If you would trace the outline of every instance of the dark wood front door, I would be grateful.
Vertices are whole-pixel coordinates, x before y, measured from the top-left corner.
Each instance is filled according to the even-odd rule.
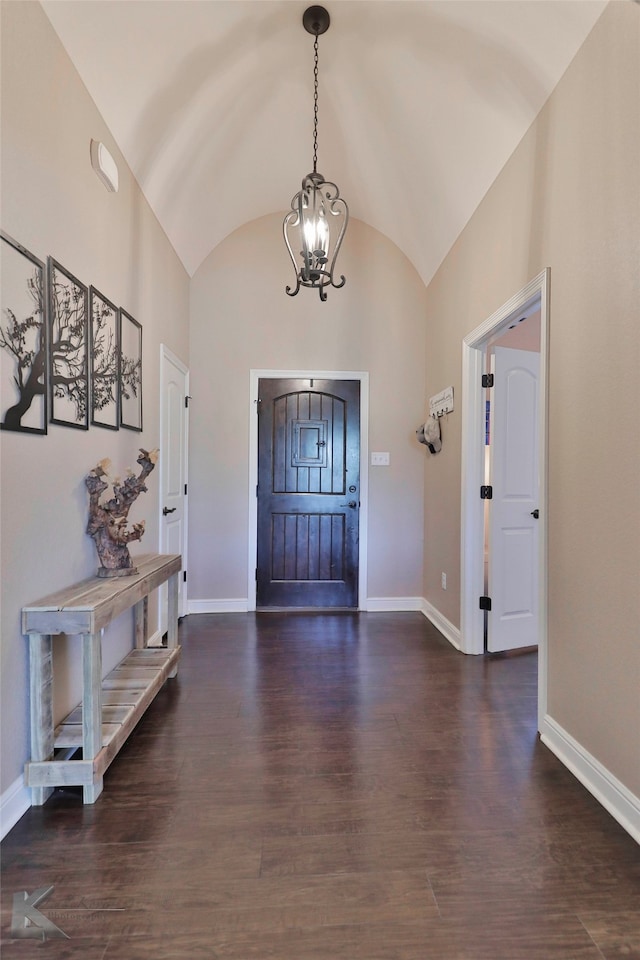
[[[360,382],[348,380],[342,381],[310,379],[263,379],[259,381],[257,607],[338,607],[357,608],[360,486]]]

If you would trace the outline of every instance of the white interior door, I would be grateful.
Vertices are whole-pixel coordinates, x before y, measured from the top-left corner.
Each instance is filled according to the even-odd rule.
[[[160,429],[160,553],[181,554],[183,564],[183,573],[180,578],[178,611],[180,617],[187,614],[186,560],[187,550],[187,534],[188,410],[188,368],[167,348],[161,344],[160,397],[161,424]],[[161,595],[161,636],[166,630],[166,605]]]
[[[536,645],[538,641],[539,542],[537,513],[539,504],[538,424],[540,355],[534,352],[495,346],[491,428],[491,484],[493,492],[489,505],[489,544],[488,583],[491,611],[488,616],[488,650],[494,652]]]

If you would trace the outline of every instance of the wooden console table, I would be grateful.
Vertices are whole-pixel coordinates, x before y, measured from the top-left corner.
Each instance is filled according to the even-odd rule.
[[[178,579],[181,568],[181,556],[155,554],[133,558],[139,573],[131,576],[110,579],[92,578],[50,595],[22,608],[22,632],[29,635],[30,657],[31,761],[25,765],[25,782],[32,790],[32,805],[42,805],[56,786],[82,785],[84,803],[94,803],[102,791],[104,773],[167,678],[176,677],[180,648],[178,644]],[[53,730],[53,680],[52,635],[64,634],[82,635],[83,679],[83,702]],[[102,668],[101,631],[116,617],[131,607],[135,607],[135,648],[103,681]],[[147,647],[146,625],[149,594],[168,580],[168,639],[167,648]],[[71,759],[78,749],[82,749],[82,759]]]

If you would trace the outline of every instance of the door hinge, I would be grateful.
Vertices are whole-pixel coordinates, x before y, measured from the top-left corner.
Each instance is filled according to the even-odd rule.
[[[483,485],[480,489],[480,495],[481,499],[485,499],[490,500],[493,496],[493,489],[491,485]]]
[[[479,598],[479,606],[480,610],[487,611],[491,611],[492,604],[491,603],[491,598],[487,596],[483,596]]]
[[[256,567],[255,572],[255,580],[257,583],[258,579],[258,571]]]
[[[184,494],[186,497],[187,493],[187,485],[185,482],[184,489]]]
[[[187,580],[187,570],[183,571],[183,582],[186,582]]]
[[[185,408],[189,409],[189,401],[193,398],[189,395],[186,395],[185,398]]]
[[[494,386],[494,374],[490,373],[491,374],[486,374],[482,375],[482,388],[490,388]]]

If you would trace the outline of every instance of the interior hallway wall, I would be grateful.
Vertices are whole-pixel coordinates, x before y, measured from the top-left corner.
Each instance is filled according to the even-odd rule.
[[[96,108],[38,2],[1,3],[2,24],[2,181],[2,229],[42,260],[51,255],[86,285],[92,284],[117,305],[124,307],[143,326],[143,433],[91,427],[87,432],[50,424],[47,436],[1,432],[2,621],[1,625],[2,709],[0,796],[20,782],[29,751],[28,640],[21,635],[20,610],[24,604],[96,573],[97,559],[93,542],[85,533],[89,505],[83,478],[101,458],[111,458],[114,474],[124,477],[127,467],[135,467],[139,449],[159,446],[159,346],[162,341],[187,362],[189,279],[143,197]],[[61,638],[55,641],[55,721],[81,700],[81,649],[77,643]],[[156,470],[147,480],[148,492],[138,499],[131,510],[131,521],[146,520],[143,542],[132,546],[132,553],[158,551],[158,475]],[[108,193],[90,166],[90,139],[103,140],[119,165],[120,187],[118,194]],[[125,655],[132,641],[132,614],[123,614],[106,633],[103,646],[105,672]]]
[[[249,417],[254,416],[249,397],[250,369],[349,371],[370,372],[369,450],[390,452],[390,466],[369,468],[368,561],[368,597],[417,598],[421,596],[423,513],[424,450],[415,439],[415,430],[424,419],[425,361],[425,287],[410,263],[388,239],[355,219],[350,222],[338,264],[348,281],[342,290],[330,289],[324,304],[315,291],[301,290],[295,298],[285,295],[285,284],[293,284],[293,269],[282,239],[282,218],[275,215],[255,220],[233,233],[211,254],[192,278],[191,327],[191,363],[189,601],[246,601],[248,594]]]
[[[640,42],[640,5],[633,3],[610,3],[545,106],[445,260],[428,289],[427,356],[439,358],[427,371],[428,393],[450,383],[461,390],[461,340],[546,267],[551,267],[549,419],[549,663],[548,710],[551,718],[637,798],[640,794],[640,591],[640,451],[638,417],[640,406],[640,327],[637,320],[640,297],[640,111],[638,73]],[[445,596],[440,589],[440,571],[460,569],[460,416],[450,417],[442,454],[427,461],[425,508],[425,597],[455,623],[459,623],[460,587],[456,580]]]

